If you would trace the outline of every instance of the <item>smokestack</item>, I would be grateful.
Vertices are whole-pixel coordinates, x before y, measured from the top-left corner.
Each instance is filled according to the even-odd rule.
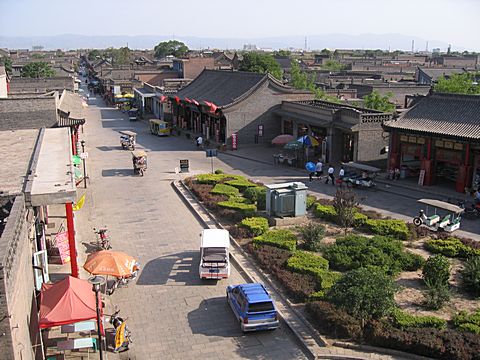
[[[413,54],[414,52],[414,40],[412,40],[412,47],[411,50]]]

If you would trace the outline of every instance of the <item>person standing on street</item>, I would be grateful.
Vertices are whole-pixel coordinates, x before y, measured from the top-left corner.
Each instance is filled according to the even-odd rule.
[[[341,168],[339,172],[339,179],[342,180],[343,180],[343,179],[345,175],[345,171],[343,166],[341,166]]]
[[[335,177],[334,173],[335,171],[334,167],[330,164],[329,165],[328,172],[328,176],[326,180],[325,184],[328,184],[329,180],[331,180],[333,186],[335,186]]]
[[[320,180],[320,178],[323,174],[323,164],[320,158],[316,164],[316,168],[315,168],[317,179]]]
[[[203,141],[203,140],[202,136],[198,136],[196,140],[197,147],[202,147]]]

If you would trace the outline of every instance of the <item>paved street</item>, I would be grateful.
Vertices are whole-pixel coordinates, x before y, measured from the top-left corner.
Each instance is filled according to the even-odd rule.
[[[139,258],[143,268],[137,282],[118,290],[110,298],[121,310],[122,315],[128,317],[128,324],[132,331],[134,343],[130,351],[117,357],[127,359],[191,359],[201,357],[212,359],[240,358],[257,359],[296,359],[304,357],[294,338],[285,326],[273,332],[243,335],[225,300],[225,288],[227,284],[245,282],[235,269],[228,281],[205,283],[198,279],[198,252],[200,225],[171,187],[170,182],[178,177],[174,172],[180,158],[187,156],[198,170],[208,169],[209,163],[203,158],[205,153],[196,151],[192,145],[175,138],[160,139],[149,134],[144,123],[132,123],[119,111],[104,107],[102,101],[91,98],[84,135],[89,153],[89,168],[90,184],[85,211],[80,216],[88,216],[88,221],[82,220],[78,230],[82,239],[94,239],[92,227],[107,225],[112,239],[113,248],[124,251]],[[138,132],[138,144],[148,152],[149,167],[145,177],[133,176],[131,153],[120,149],[118,131],[123,129],[132,129]],[[90,250],[88,244],[80,245],[81,250]],[[118,356],[109,354],[110,359]]]

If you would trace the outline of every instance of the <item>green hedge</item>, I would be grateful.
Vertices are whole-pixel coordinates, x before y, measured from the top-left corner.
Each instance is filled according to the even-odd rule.
[[[264,234],[253,239],[253,243],[257,245],[269,245],[280,248],[292,251],[292,252],[296,250],[296,246],[297,240],[296,236],[289,230],[269,230]]]
[[[362,227],[366,222],[369,219],[368,216],[359,212],[356,212],[354,215],[354,224],[353,222],[354,227]]]
[[[245,198],[249,199],[252,203],[256,203],[257,205],[258,210],[263,210],[265,209],[266,197],[266,190],[268,190],[264,187],[258,186],[254,186],[256,187],[249,187],[245,189],[243,193]]]
[[[221,182],[237,180],[242,180],[247,181],[243,176],[230,174],[214,173],[216,174],[200,174],[196,176],[196,181],[201,184],[211,184],[213,185]]]
[[[397,308],[393,311],[392,316],[392,321],[395,327],[402,329],[413,327],[425,327],[443,329],[447,327],[447,321],[433,316],[417,316],[409,314]]]
[[[236,188],[232,186],[224,184],[219,184],[218,182],[210,192],[214,194],[217,194],[230,196],[234,196],[239,194],[239,190]]]
[[[300,273],[309,274],[315,275],[319,270],[328,270],[328,260],[322,257],[311,252],[305,251],[297,251],[287,260],[287,268],[292,271]]]
[[[245,228],[250,232],[252,236],[259,236],[266,232],[269,228],[268,220],[266,218],[260,217],[249,217],[251,218],[246,218],[241,221],[240,226]]]
[[[424,260],[418,255],[405,251],[404,246],[402,242],[388,237],[380,236],[367,237],[358,235],[349,235],[342,238],[338,238],[335,243],[325,248],[323,256],[329,261],[331,268],[342,271],[346,271],[356,269],[363,267],[377,267],[392,275],[398,273],[402,270],[407,270],[411,271],[416,270],[422,267]]]
[[[454,316],[453,321],[454,326],[460,330],[465,331],[471,332],[480,335],[480,308],[475,313],[469,314],[465,311],[461,311]]]
[[[244,197],[240,195],[234,195],[229,197],[229,201],[237,203],[243,203],[250,204],[248,200]]]
[[[407,225],[404,221],[400,220],[390,219],[380,219],[382,220],[367,219],[364,224],[364,228],[374,234],[388,236],[392,236],[398,239],[405,240],[409,238],[410,233]]]
[[[306,205],[307,209],[310,209],[314,205],[317,200],[317,198],[315,196],[311,195],[307,195],[307,200]]]
[[[337,214],[336,213],[335,208],[331,205],[327,205],[317,204],[314,208],[314,215],[319,218],[329,221],[334,222],[336,219]]]
[[[233,186],[237,188],[241,191],[245,191],[247,188],[252,187],[258,187],[257,185],[244,178],[241,178],[239,177],[233,180],[229,180],[225,182],[227,184]]]
[[[450,237],[446,239],[435,239],[427,240],[424,244],[425,249],[433,253],[440,254],[449,257],[453,258],[457,257],[466,258],[470,256],[476,255],[480,255],[480,250],[472,248],[462,243],[461,239]]]
[[[249,217],[253,216],[256,212],[257,208],[256,209],[256,205],[252,204],[241,203],[239,202],[229,200],[227,201],[220,202],[219,201],[218,206],[229,209],[233,210],[238,211],[245,217]]]

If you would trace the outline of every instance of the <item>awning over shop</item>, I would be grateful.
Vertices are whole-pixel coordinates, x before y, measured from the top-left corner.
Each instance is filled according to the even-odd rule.
[[[64,325],[96,318],[96,307],[95,294],[92,290],[92,286],[88,281],[79,279],[70,276],[54,284],[43,284],[40,297],[40,303],[39,326],[41,329]]]
[[[40,132],[39,138],[36,145],[25,192],[26,194],[26,199],[32,206],[36,206],[74,202],[76,198],[76,187],[74,179],[74,173],[72,161],[70,137],[68,128],[52,128],[48,129],[42,128]]]

